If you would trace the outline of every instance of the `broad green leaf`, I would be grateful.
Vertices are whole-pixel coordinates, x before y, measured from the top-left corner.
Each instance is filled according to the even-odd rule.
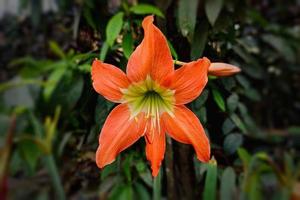
[[[49,41],[49,46],[52,52],[56,54],[57,56],[61,58],[65,58],[66,55],[65,54],[58,44],[57,43],[56,41]]]
[[[108,44],[110,47],[113,46],[115,40],[118,36],[122,28],[123,24],[123,18],[124,14],[123,12],[119,12],[111,18],[108,22],[106,29],[106,40]]]
[[[124,172],[126,178],[128,182],[131,182],[132,178],[131,169],[131,164],[133,160],[132,157],[133,159],[132,155],[134,154],[130,154],[128,155],[127,155],[125,159],[122,163],[122,168]]]
[[[217,164],[213,162],[206,164],[207,169],[207,173],[206,173],[204,189],[203,195],[203,199],[206,200],[214,200],[216,199],[216,195],[217,191],[216,192],[217,182]]]
[[[133,199],[149,200],[151,199],[150,195],[148,191],[145,186],[137,182],[134,184],[135,198]]]
[[[121,200],[123,199],[126,200],[133,199],[133,189],[131,185],[129,184],[125,186],[121,192],[120,191],[119,198],[117,199]]]
[[[204,106],[200,108],[199,113],[199,117],[201,122],[206,123],[207,121],[207,113],[206,106],[205,108]]]
[[[123,52],[126,58],[128,59],[133,51],[133,39],[131,33],[129,33],[131,32],[127,33],[123,36],[123,40],[122,44]]]
[[[233,113],[236,109],[238,105],[239,100],[239,96],[236,94],[234,93],[228,97],[227,100],[227,107],[230,112]]]
[[[245,96],[246,96],[250,99],[254,101],[260,101],[261,99],[261,97],[259,93],[256,89],[252,88],[249,89],[245,91]]]
[[[230,115],[230,118],[243,133],[247,133],[247,130],[244,124],[240,118],[237,114],[234,113]]]
[[[236,77],[235,75],[236,79],[241,85],[242,87],[243,85],[244,89],[246,89],[250,88],[250,83],[246,77],[241,75],[236,75]]]
[[[188,38],[189,42],[192,42],[193,37],[194,33],[195,25],[196,25],[197,11],[199,1],[197,0],[188,0],[190,1],[183,0],[179,0],[178,5],[178,20],[179,28],[183,36]]]
[[[242,135],[237,133],[232,133],[234,134],[230,134],[226,136],[223,144],[224,149],[226,153],[231,154],[235,153],[238,148],[242,145],[243,141],[243,137]]]
[[[120,183],[122,184],[119,184],[114,187],[113,188],[109,195],[108,199],[111,200],[119,200],[121,199],[120,196],[125,187],[124,183]]]
[[[241,65],[242,71],[244,72],[250,76],[257,79],[263,79],[264,77],[264,75],[263,66],[261,66],[257,58],[252,55],[243,48],[240,46],[233,46],[233,51],[246,62],[245,64]]]
[[[71,106],[75,106],[75,105],[80,97],[82,93],[84,82],[82,77],[81,76],[77,78],[76,81],[73,82],[72,87],[68,91],[66,96],[66,100],[67,104]]]
[[[227,119],[223,122],[222,129],[223,134],[225,134],[225,135],[231,132],[236,126],[230,118],[225,118]]]
[[[43,97],[44,95],[45,100],[49,100],[52,94],[60,80],[62,78],[66,71],[66,68],[59,68],[55,70],[50,74],[50,75],[47,81],[47,85],[44,90],[43,93]]]
[[[225,105],[224,99],[223,98],[220,92],[216,89],[212,89],[213,98],[216,103],[221,110],[224,111],[226,110]]]
[[[296,60],[296,56],[294,52],[295,52],[289,45],[283,37],[278,36],[270,34],[266,34],[261,37],[263,40],[263,41],[267,43],[279,52],[283,57],[285,59],[290,62],[294,62]]]
[[[230,92],[232,92],[232,90],[235,86],[236,88],[236,82],[234,78],[235,77],[225,77],[227,78],[220,79],[222,83],[223,84],[225,89]]]
[[[160,11],[160,9],[154,6],[146,4],[140,4],[136,5],[130,8],[130,11],[135,14],[140,15],[153,14],[158,16],[164,18],[164,14]]]
[[[208,19],[208,20],[212,26],[214,25],[220,13],[223,6],[223,0],[205,0],[205,12]]]
[[[79,65],[78,66],[78,70],[79,70],[84,73],[90,73],[91,71],[91,64],[87,63]]]
[[[232,167],[227,167],[224,171],[221,178],[220,195],[220,199],[223,200],[230,200],[235,199],[236,195],[236,176],[235,172]]]
[[[24,140],[18,144],[19,150],[30,168],[32,172],[35,170],[37,163],[38,159],[41,155],[42,152],[40,150],[36,145],[35,143],[29,140]]]
[[[193,36],[193,40],[191,44],[191,59],[194,60],[198,59],[198,58],[202,57],[205,46],[207,41],[208,33],[208,25],[206,22],[200,23],[202,24],[197,25]]]
[[[101,61],[104,61],[107,55],[107,54],[109,47],[108,43],[106,42],[104,42],[101,49],[100,54],[99,56]]]

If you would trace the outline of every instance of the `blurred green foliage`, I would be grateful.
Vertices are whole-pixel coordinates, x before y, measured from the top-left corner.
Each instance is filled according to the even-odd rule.
[[[21,9],[31,8],[29,17],[7,16],[0,20],[0,60],[1,64],[0,87],[0,180],[2,196],[8,187],[7,196],[12,199],[158,199],[165,197],[172,199],[279,199],[299,199],[300,161],[299,157],[300,137],[300,29],[299,21],[300,7],[299,1],[202,0],[152,1],[121,0],[101,1],[75,1],[63,0],[57,2],[58,11],[54,13],[42,13],[42,0],[21,0]],[[95,58],[114,64],[124,70],[128,58],[143,37],[141,22],[145,15],[156,14],[156,24],[166,35],[174,60],[188,61],[204,56],[208,57],[213,61],[221,61],[231,63],[241,67],[242,73],[236,76],[223,78],[209,77],[209,83],[199,98],[189,105],[204,125],[212,143],[212,152],[215,160],[208,164],[203,164],[193,159],[192,149],[169,139],[165,162],[158,178],[153,181],[144,153],[144,142],[140,141],[122,153],[114,163],[106,167],[101,171],[96,167],[94,157],[98,142],[98,134],[108,114],[115,105],[94,92],[91,85],[90,74],[91,61]]]

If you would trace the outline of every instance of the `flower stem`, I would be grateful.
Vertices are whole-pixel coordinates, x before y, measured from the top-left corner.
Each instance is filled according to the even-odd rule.
[[[58,199],[61,200],[66,200],[64,190],[61,182],[57,167],[56,165],[52,154],[50,154],[45,156],[44,161],[48,169],[48,171],[50,175],[51,176],[55,191],[56,191]]]
[[[161,198],[161,172],[162,174],[161,170],[160,170],[157,176],[154,178],[153,183],[153,200],[160,200]]]

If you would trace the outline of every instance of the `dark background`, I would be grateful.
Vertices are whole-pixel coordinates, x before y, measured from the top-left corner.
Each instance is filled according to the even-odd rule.
[[[17,6],[9,6],[6,0],[1,0],[0,21],[0,180],[1,199],[161,199],[300,199],[300,161],[299,157],[300,131],[300,2],[279,0],[167,0],[143,1],[131,0],[91,1],[75,0],[47,1],[35,0],[19,0]],[[214,62],[219,61],[230,63],[240,67],[243,72],[235,76],[222,78],[210,77],[208,85],[199,98],[187,106],[197,114],[211,140],[212,154],[216,161],[205,165],[195,159],[192,147],[167,139],[167,149],[159,177],[153,180],[144,154],[145,143],[143,139],[120,154],[116,161],[101,171],[96,166],[94,157],[98,142],[98,135],[108,114],[115,105],[97,94],[91,86],[90,70],[92,59],[97,58],[125,69],[128,57],[143,37],[141,22],[145,15],[156,14],[155,23],[164,33],[169,41],[174,59],[187,62],[205,56]]]

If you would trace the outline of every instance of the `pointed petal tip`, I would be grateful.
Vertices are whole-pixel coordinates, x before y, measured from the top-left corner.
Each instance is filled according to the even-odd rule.
[[[151,24],[154,20],[154,15],[149,15],[144,18],[142,24],[143,22],[143,24],[147,22],[151,22]]]
[[[106,166],[114,162],[115,160],[115,158],[106,159],[105,161],[103,153],[101,153],[100,145],[97,149],[96,154],[96,163],[97,167],[101,169],[101,170]]]

